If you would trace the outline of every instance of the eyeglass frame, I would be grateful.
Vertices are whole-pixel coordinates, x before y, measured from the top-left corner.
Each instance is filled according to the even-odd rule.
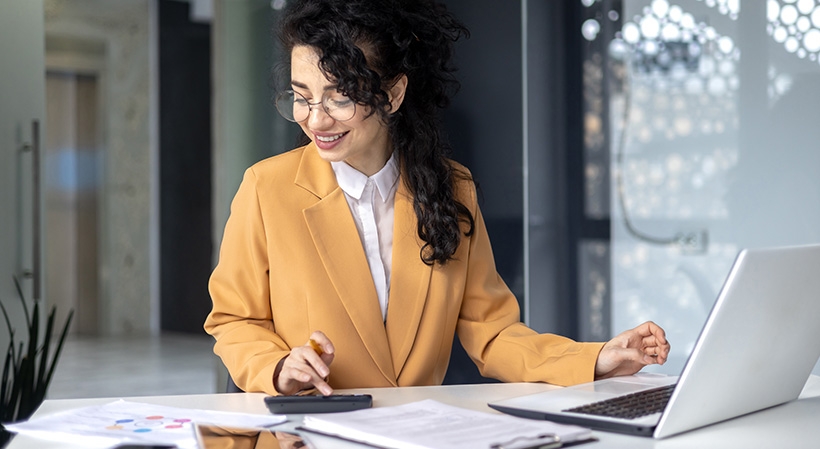
[[[293,89],[288,89],[279,92],[276,96],[275,102],[275,106],[277,110],[283,118],[294,123],[299,123],[309,119],[309,118],[314,106],[322,105],[322,110],[330,117],[337,121],[343,122],[351,120],[356,115],[356,102],[346,96],[345,96],[352,104],[352,113],[349,118],[343,119],[337,119],[330,111],[325,102],[330,99],[327,95],[323,96],[320,102],[309,102],[306,97]],[[290,94],[293,98],[300,97],[303,99],[308,108],[308,114],[303,120],[297,120],[291,111],[290,116],[293,118],[289,118],[282,110],[279,105],[279,101],[283,96]]]

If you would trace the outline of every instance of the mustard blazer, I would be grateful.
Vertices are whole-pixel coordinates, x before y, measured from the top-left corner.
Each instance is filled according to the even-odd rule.
[[[417,236],[412,198],[401,179],[395,199],[392,269],[387,318],[384,322],[364,250],[348,205],[330,164],[320,158],[313,144],[262,161],[248,169],[234,199],[224,233],[219,260],[208,285],[214,306],[203,327],[216,339],[214,352],[219,355],[240,389],[276,394],[272,381],[276,365],[294,347],[304,345],[313,331],[321,330],[331,339],[337,351],[328,381],[333,388],[381,387],[441,384],[447,369],[455,332],[482,375],[506,381],[540,381],[563,385],[593,381],[594,367],[602,343],[579,343],[553,334],[538,334],[521,323],[517,300],[496,272],[491,247],[472,182],[461,182],[456,194],[474,215],[475,227],[471,237],[463,237],[454,258],[445,265],[426,266],[420,259],[421,240]]]

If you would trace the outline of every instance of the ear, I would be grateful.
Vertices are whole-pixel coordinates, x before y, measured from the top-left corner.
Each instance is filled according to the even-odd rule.
[[[405,95],[408,82],[407,76],[403,74],[395,81],[388,91],[388,95],[391,106],[390,113],[397,111],[403,102]]]

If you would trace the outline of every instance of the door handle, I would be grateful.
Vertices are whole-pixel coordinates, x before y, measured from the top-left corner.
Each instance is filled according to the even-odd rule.
[[[33,120],[31,126],[32,135],[30,144],[24,144],[23,151],[32,153],[32,223],[34,231],[32,237],[32,268],[23,270],[22,274],[24,278],[31,278],[33,281],[33,297],[34,301],[39,301],[41,294],[41,211],[40,201],[41,201],[40,191],[41,187],[40,178],[40,128],[39,120]]]

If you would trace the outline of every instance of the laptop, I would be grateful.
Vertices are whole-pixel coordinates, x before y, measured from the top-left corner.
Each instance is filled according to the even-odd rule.
[[[781,404],[798,398],[820,354],[820,245],[741,250],[735,261],[680,376],[669,376],[645,373],[608,379],[490,403],[491,408],[517,416],[581,425],[595,429],[663,438]],[[628,410],[635,405],[644,406],[658,402],[655,409],[636,414]],[[622,404],[612,406],[598,402],[611,399]],[[656,396],[652,399],[639,398],[644,395]]]

